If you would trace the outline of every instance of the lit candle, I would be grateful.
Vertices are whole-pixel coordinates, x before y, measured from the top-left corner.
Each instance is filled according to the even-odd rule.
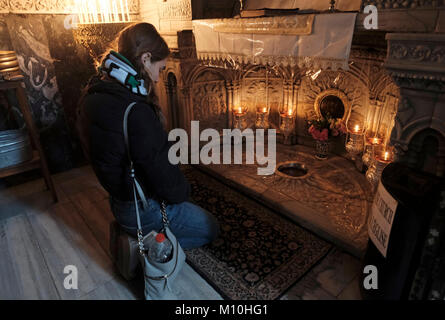
[[[291,117],[292,117],[293,113],[293,110],[292,109],[288,109],[288,116]]]
[[[242,107],[239,107],[235,109],[235,115],[237,115],[238,116],[243,114],[243,112]]]
[[[360,129],[359,125],[355,125],[354,132],[355,133],[359,133]]]
[[[382,151],[376,154],[376,160],[383,163],[387,163],[387,164],[392,162],[392,151],[390,150],[388,151],[384,150],[386,151]]]
[[[267,107],[257,107],[257,112],[260,113],[267,113]]]

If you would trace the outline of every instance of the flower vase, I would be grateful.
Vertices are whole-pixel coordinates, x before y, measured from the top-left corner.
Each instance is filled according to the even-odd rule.
[[[328,159],[329,147],[329,141],[324,141],[316,140],[316,149],[315,158],[319,160],[324,160]]]

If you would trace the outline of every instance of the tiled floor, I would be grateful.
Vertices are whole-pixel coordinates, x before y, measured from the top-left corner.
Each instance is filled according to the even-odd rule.
[[[99,184],[90,167],[82,167],[53,176],[59,198],[58,204],[52,204],[50,193],[46,191],[43,179],[36,180],[0,191],[0,299],[141,299],[141,285],[124,281],[116,272],[110,259],[108,245],[109,234],[108,225],[113,218],[109,208],[107,194]],[[326,257],[283,295],[281,299],[291,300],[310,299],[359,299],[358,278],[361,269],[359,260],[335,247]],[[187,264],[177,282],[177,290],[180,298],[186,300],[218,300],[222,297],[192,269]],[[63,272],[66,265],[77,265],[79,270],[79,290],[65,290],[63,283],[66,276]]]
[[[346,300],[355,300],[360,299],[359,285],[358,280],[361,267],[360,261],[354,257],[336,248],[334,248],[325,258],[308,273],[281,298],[284,299],[321,300],[333,300],[337,299]]]

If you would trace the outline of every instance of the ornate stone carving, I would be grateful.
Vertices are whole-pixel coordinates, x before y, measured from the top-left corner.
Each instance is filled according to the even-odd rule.
[[[0,13],[37,13],[60,14],[71,14],[71,11],[74,6],[74,0],[7,0],[0,0]],[[139,0],[128,0],[128,4],[129,10],[132,14],[139,14],[140,8]]]
[[[258,64],[272,66],[278,65],[282,67],[293,67],[298,66],[299,68],[316,69],[314,70],[321,69],[325,70],[330,69],[335,71],[340,69],[347,70],[348,68],[348,61],[342,59],[338,59],[323,57],[322,58],[316,57],[306,57],[302,56],[298,57],[290,56],[268,55],[254,56],[249,56],[237,54],[230,54],[230,59],[227,59],[227,54],[219,52],[197,52],[198,58],[207,64],[212,64],[216,66],[225,67],[230,63],[234,68],[237,65],[244,66],[248,66],[249,64],[258,65]]]
[[[304,78],[302,85],[302,97],[301,102],[303,102],[304,110],[300,110],[306,119],[316,118],[317,114],[315,106],[317,100],[323,92],[331,92],[340,93],[343,100],[346,102],[345,107],[349,107],[349,109],[344,111],[347,117],[351,113],[357,113],[359,118],[365,119],[366,115],[367,99],[368,101],[369,93],[368,88],[349,73],[345,72],[329,72],[331,71],[322,73],[314,79],[310,77]]]
[[[200,74],[193,84],[192,89],[192,101],[193,115],[194,119],[200,121],[200,130],[207,128],[223,129],[227,127],[228,121],[228,109],[227,96],[225,84],[225,80],[218,73],[207,70]]]
[[[266,77],[265,68],[256,66],[254,68],[250,68],[242,75],[241,88],[242,94],[241,92],[242,99],[248,103],[248,109],[249,107],[247,118],[249,127],[254,127],[256,116],[256,104],[259,103],[266,105],[266,100],[268,100],[270,108],[269,117],[269,123],[271,128],[279,129],[279,112],[277,103],[283,102],[283,100],[285,93],[283,87],[286,81],[284,74],[274,74],[269,70],[267,85],[268,83],[268,92],[266,95]]]
[[[8,0],[0,0],[0,12],[6,12],[8,8],[9,5]]]
[[[350,60],[355,61],[366,60],[364,61],[382,62],[385,60],[386,56],[386,51],[384,50],[380,50],[370,49],[366,47],[354,47],[354,45],[351,51]]]
[[[379,9],[401,9],[406,8],[404,9],[427,8],[436,8],[444,5],[443,0],[363,0],[363,7],[367,5],[375,5]]]
[[[432,62],[440,64],[445,63],[445,45],[433,46],[435,45],[417,45],[413,43],[409,44],[396,43],[390,48],[389,55],[389,59],[395,59],[406,60],[414,62]]]
[[[412,120],[416,115],[416,111],[412,104],[407,98],[403,98],[399,107],[398,112],[396,118],[396,120],[398,123],[402,128],[412,121]]]
[[[387,34],[388,44],[388,57],[386,61],[385,66],[399,86],[417,89],[422,89],[438,91],[442,91],[445,87],[445,35],[437,34]]]
[[[181,20],[183,19],[192,20],[192,13],[191,0],[170,0],[168,1],[164,1],[159,3],[159,14],[161,19],[175,18],[176,19],[180,18]]]
[[[301,146],[296,146],[285,150],[277,147],[277,163],[290,162],[304,163],[308,169],[308,174],[298,179],[289,179],[276,174],[268,176],[260,176],[256,175],[257,164],[249,165],[238,165],[234,164],[224,165],[210,165],[211,170],[214,170],[224,177],[236,180],[248,190],[257,190],[262,197],[274,197],[274,202],[289,203],[284,207],[299,211],[297,203],[304,204],[303,212],[310,210],[317,214],[311,215],[315,219],[320,219],[330,222],[324,225],[341,234],[341,237],[359,247],[366,248],[367,238],[368,240],[366,224],[369,205],[372,201],[372,193],[363,175],[356,170],[351,162],[341,158],[333,157],[326,161],[321,162],[315,159],[309,148]]]
[[[215,31],[221,32],[236,33],[274,34],[285,34],[304,35],[308,35],[312,33],[312,28],[315,15],[301,15],[299,16],[288,16],[266,17],[249,19],[247,24],[245,19],[212,19]]]
[[[140,12],[140,0],[130,0],[129,3],[129,10],[131,13],[135,13],[139,14]]]
[[[34,11],[35,9],[35,1],[33,0],[10,0],[9,3],[9,9],[12,11],[22,11],[27,10]]]
[[[106,46],[115,38],[120,31],[128,25],[128,23],[106,23],[102,24],[90,24],[80,25],[74,29],[74,37],[75,41],[85,47],[88,51],[90,55],[93,59],[98,59],[99,56],[106,50]]]
[[[322,104],[323,99],[329,96],[334,96],[339,98],[342,102],[344,106],[344,113],[343,120],[346,120],[348,118],[350,110],[351,110],[350,101],[346,95],[341,91],[337,89],[327,89],[319,94],[316,98],[315,102],[314,103],[314,108],[316,113],[318,117],[322,117],[322,111],[320,108],[321,102]]]
[[[438,151],[436,155],[438,163],[445,164],[445,115],[442,111],[445,106],[445,101],[441,97],[445,89],[445,48],[444,44],[445,36],[438,34],[387,34],[388,44],[388,56],[385,65],[394,80],[401,88],[402,99],[398,109],[394,129],[391,136],[391,142],[396,148],[397,161],[405,162],[415,167],[419,165],[419,156],[413,150],[413,140],[422,132],[434,132],[438,139]],[[442,164],[436,168],[436,175],[443,175]]]

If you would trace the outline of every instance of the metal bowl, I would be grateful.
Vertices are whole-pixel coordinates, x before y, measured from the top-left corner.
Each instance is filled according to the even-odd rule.
[[[14,60],[12,59],[16,59],[16,55],[15,51],[0,51],[0,62]]]
[[[0,79],[3,80],[12,80],[21,79],[22,75],[19,66],[17,57],[15,52],[13,51],[0,51]]]
[[[7,130],[3,131],[0,131],[0,169],[12,166],[31,160],[32,156],[32,149],[28,134],[27,134],[26,130]]]
[[[306,165],[296,162],[288,161],[290,162],[286,162],[279,164],[278,165],[276,171],[277,174],[284,177],[289,178],[293,178],[293,179],[305,177],[308,173],[308,169]]]

